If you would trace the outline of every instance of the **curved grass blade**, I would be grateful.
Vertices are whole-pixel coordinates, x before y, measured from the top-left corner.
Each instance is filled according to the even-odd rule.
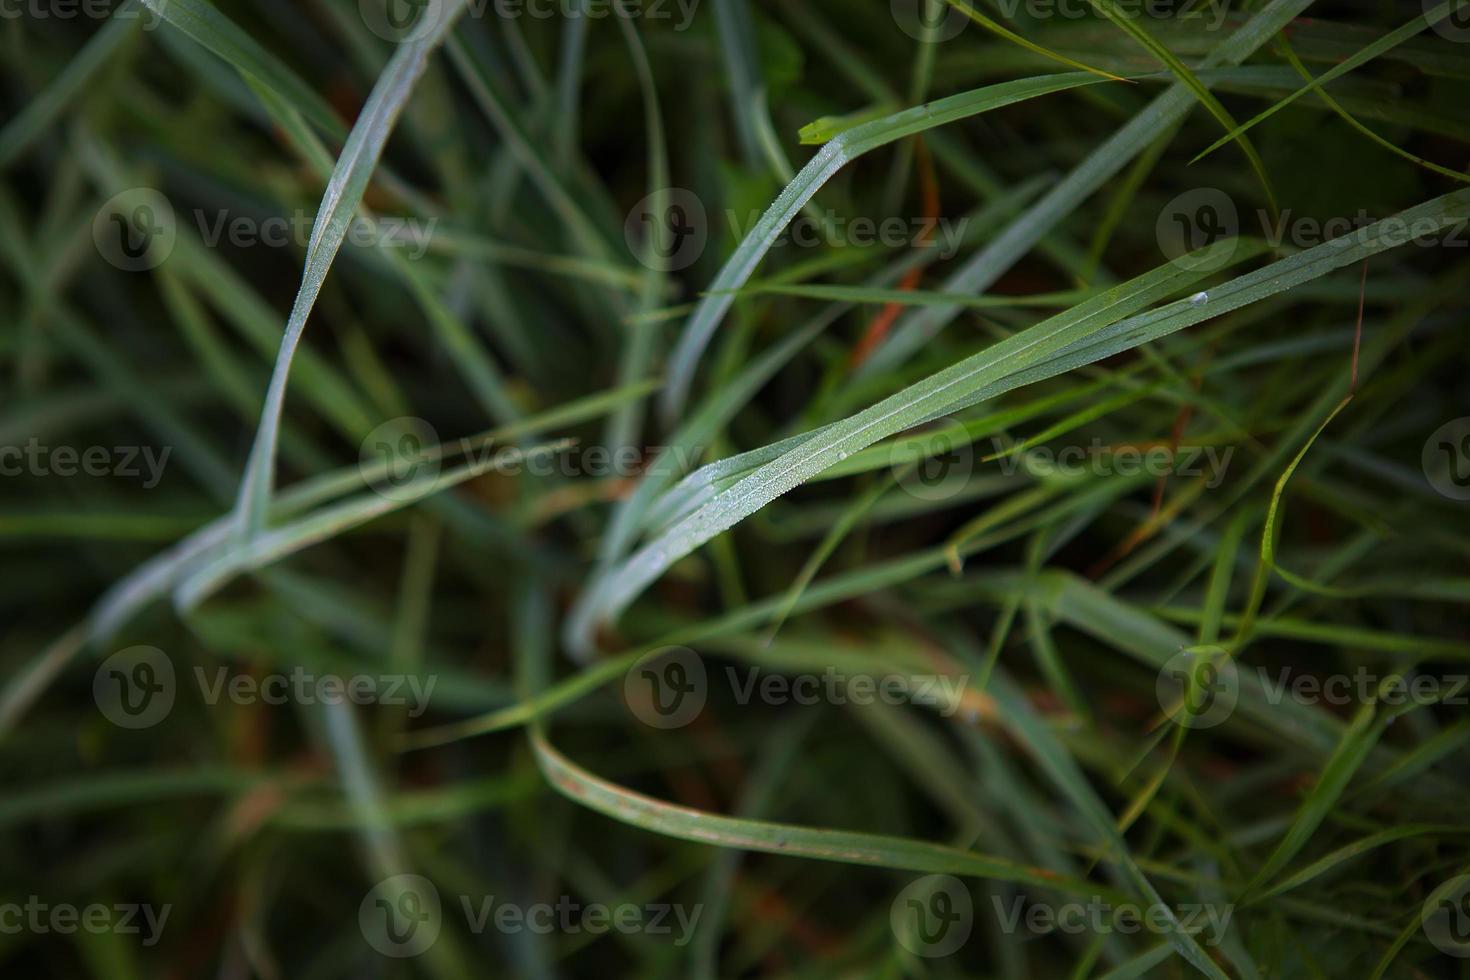
[[[1470,826],[1446,824],[1413,824],[1389,828],[1359,839],[1328,854],[1268,889],[1257,893],[1251,901],[1260,902],[1297,888],[1355,858],[1387,844],[1400,840],[1423,836],[1440,835],[1454,835],[1470,833]]]
[[[1086,331],[1120,320],[1196,281],[1212,259],[1231,251],[1248,256],[1261,249],[1261,243],[1228,241],[1195,253],[1201,264],[1192,270],[1187,264],[1166,265],[1131,282],[1115,287],[1034,328]],[[706,467],[685,479],[656,504],[643,506],[611,530],[620,549],[638,529],[631,522],[648,511],[648,523],[681,519],[714,498],[716,481],[732,477],[744,478],[757,467],[771,464],[780,457],[834,431],[841,422]],[[627,589],[627,583],[613,581],[622,573],[610,568],[594,577],[567,621],[565,639],[574,656],[583,657],[590,653],[592,636],[606,596]],[[1013,379],[1000,379],[979,387],[958,402],[933,408],[899,428],[912,427],[972,405],[1024,383],[1046,377],[1086,362],[1087,348],[1080,354],[1071,351],[1051,368],[1044,363],[1015,373]],[[975,357],[995,356],[996,347]],[[640,494],[655,488],[640,487]],[[606,608],[621,608],[614,602]],[[1015,344],[1015,338],[1002,343]]]
[[[944,0],[950,5],[990,32],[1033,53],[1073,68],[1088,72],[1110,80],[1119,81],[1129,81],[1127,79],[1071,59],[1064,55],[1041,46],[1006,28],[1002,25],[980,13],[961,0]]]
[[[1102,81],[1097,76],[1070,73],[998,84],[922,105],[840,132],[819,151],[780,194],[727,261],[687,323],[670,359],[668,384],[660,405],[666,423],[675,418],[685,405],[697,362],[734,299],[728,292],[743,286],[780,234],[809,200],[846,164],[872,150],[938,126],[1032,98]]]
[[[813,480],[838,479],[929,458],[950,448],[949,432],[969,444],[980,436],[1026,421],[1068,402],[1092,396],[1106,386],[1096,383],[1070,392],[1047,397],[1022,406],[967,420],[958,429],[932,430],[918,436],[901,438],[867,448],[825,471]],[[646,527],[663,528],[695,509],[709,498],[717,488],[722,489],[747,473],[825,430],[825,426],[813,432],[707,465],[691,474],[656,502],[647,517]],[[1116,315],[1123,316],[1132,311],[1123,306]]]
[[[175,606],[185,614],[239,573],[264,567],[307,547],[335,537],[353,528],[495,470],[502,461],[498,455],[483,454],[481,459],[445,474],[426,477],[397,488],[391,498],[375,492],[358,497],[277,528],[261,531],[244,543],[233,542],[225,554],[194,571],[175,589]],[[572,445],[570,439],[525,451],[528,456],[540,452],[557,452]]]
[[[665,486],[679,477],[678,460],[671,458],[676,447],[696,452],[731,418],[787,363],[812,340],[839,318],[839,311],[830,311],[817,318],[750,362],[739,374],[687,420],[669,440],[670,447],[658,457],[639,482],[637,489],[616,513],[605,535],[601,551],[601,560],[605,566],[621,557],[631,545],[640,529],[646,526],[645,515]]]
[[[991,677],[989,688],[996,696],[997,710],[1003,722],[1053,782],[1077,808],[1093,831],[1105,842],[1109,858],[1118,862],[1130,885],[1158,907],[1167,908],[1159,894],[1133,858],[1113,816],[1086,778],[1080,767],[1030,705],[1027,697],[998,669]],[[1168,936],[1174,950],[1204,974],[1218,980],[1229,980],[1172,912],[1167,912]]]
[[[1244,895],[1254,899],[1260,889],[1285,867],[1286,863],[1306,845],[1346,789],[1349,782],[1366,760],[1386,728],[1392,716],[1380,714],[1374,704],[1367,704],[1356,714],[1286,834],[1266,860],[1261,865],[1244,891]]]
[[[1320,588],[1307,583],[1278,566],[1275,560],[1276,545],[1279,535],[1277,520],[1286,486],[1316,441],[1332,422],[1351,402],[1353,397],[1351,392],[1335,407],[1308,438],[1278,479],[1273,489],[1263,528],[1260,550],[1260,559],[1245,608],[1231,644],[1231,655],[1238,654],[1251,635],[1265,595],[1271,571],[1276,571],[1299,588],[1306,586],[1314,592]]]
[[[1470,742],[1470,719],[1465,719],[1444,729],[1404,755],[1391,766],[1381,771],[1356,792],[1355,796],[1365,796],[1388,789],[1415,778],[1447,757],[1462,750],[1465,745]]]
[[[141,0],[151,12],[221,58],[244,75],[272,90],[305,118],[333,137],[339,139],[348,134],[346,128],[326,102],[296,74],[206,0]]]
[[[693,453],[702,452],[704,444],[785,364],[810,341],[853,308],[850,303],[831,307],[745,366],[734,380],[709,397],[706,403],[670,437],[668,452],[676,448]],[[638,532],[659,524],[648,515],[652,507],[667,511],[657,498],[669,483],[679,478],[685,471],[657,465],[644,475],[633,494],[617,508],[600,550],[597,578],[605,573],[610,564],[623,556]],[[932,253],[923,252],[907,256],[869,279],[860,289],[879,289],[899,280],[906,273],[934,261]],[[989,224],[993,215],[1017,208],[1041,187],[1042,179],[1032,179],[1014,190],[1015,203],[1004,201],[979,208],[968,220],[980,225]]]
[[[444,346],[454,357],[454,362],[487,414],[499,422],[508,423],[522,414],[509,395],[499,370],[464,322],[450,309],[424,271],[385,236],[378,233],[377,217],[365,206],[359,205],[358,218],[369,239],[377,244],[379,257],[395,270],[419,305]],[[252,87],[271,116],[292,138],[311,165],[330,181],[334,166],[328,153],[315,136],[302,122],[300,115],[275,93],[252,82]],[[307,362],[295,367],[298,377],[307,370]]]
[[[1074,879],[1046,870],[939,844],[872,834],[806,827],[730,817],[663,802],[601,779],[578,766],[552,747],[540,731],[529,733],[537,762],[549,784],[568,799],[619,821],[666,836],[708,845],[923,873],[949,873],[992,880],[1016,882],[1067,894],[1108,896],[1110,900],[1129,900],[1125,893],[1091,882]]]
[[[1398,156],[1435,173],[1470,184],[1470,175],[1426,160],[1401,148],[1370,129],[1353,116],[1331,95],[1319,88],[1317,93],[1322,102],[1357,131],[1381,147]],[[1282,52],[1299,75],[1310,83],[1314,78],[1289,43],[1283,38],[1279,45]]]
[[[666,454],[677,449],[696,454],[703,451],[704,444],[785,364],[810,341],[852,308],[851,304],[844,303],[829,308],[744,367],[732,382],[713,394],[694,416],[682,424],[670,439]],[[668,484],[682,476],[684,469],[660,465],[651,468],[639,482],[636,490],[615,512],[601,549],[595,579],[605,574],[611,563],[622,557],[639,532],[657,524],[649,515],[651,507],[667,513],[658,496]],[[912,269],[922,267],[935,259],[932,254],[920,252],[905,257],[869,279],[868,283],[856,289],[877,289],[896,281]],[[982,207],[971,220],[984,224],[991,215],[1010,206],[1004,203]],[[1015,193],[1024,198],[1039,188],[1039,182],[1034,180],[1022,185]]]
[[[1411,915],[1401,930],[1395,937],[1367,980],[1382,980],[1403,948],[1422,931],[1424,925],[1422,915]],[[1470,871],[1470,866],[1462,866],[1457,872],[1454,877],[1440,885],[1425,898],[1424,908],[1434,908],[1451,901],[1451,896],[1455,894],[1460,877]]]
[[[1470,0],[1447,0],[1438,6],[1420,15],[1344,60],[1314,79],[1308,84],[1231,131],[1193,158],[1190,163],[1195,163],[1309,92],[1317,90],[1329,82],[1355,69],[1417,35],[1446,16],[1453,10]]]
[[[1195,96],[1204,107],[1223,125],[1227,132],[1241,132],[1237,139],[1260,183],[1273,215],[1278,211],[1275,195],[1263,163],[1253,144],[1244,135],[1231,114],[1183,62],[1135,21],[1135,15],[1130,15],[1119,7],[1116,0],[1090,0],[1092,7],[1136,41],[1169,69]]]
[[[389,62],[352,129],[321,203],[308,245],[303,280],[289,317],[236,506],[236,534],[247,539],[262,530],[266,521],[274,477],[276,447],[292,359],[327,274],[339,250],[389,136],[432,52],[449,32],[467,0],[448,0],[441,16],[424,36],[401,46]]]
[[[1062,314],[1012,336],[822,431],[724,490],[632,556],[583,595],[566,626],[565,640],[573,650],[588,650],[597,623],[611,620],[672,564],[780,496],[878,440],[991,395],[993,387],[1025,374],[1052,376],[1259,301],[1379,252],[1408,243],[1416,235],[1428,234],[1470,217],[1470,189],[1439,197],[1361,230],[1296,254],[1204,293],[1119,323],[1094,310],[1092,317]],[[1212,256],[1231,239],[1194,254]],[[1056,358],[1075,346],[1069,357]]]
[[[1064,218],[1076,213],[1082,202],[1185,117],[1195,103],[1192,93],[1180,83],[1159,96],[1112,135],[1068,175],[946,280],[944,291],[977,295],[993,284],[1027,252],[1042,242]],[[920,309],[902,319],[858,371],[859,379],[873,377],[898,366],[959,315],[961,307]],[[1262,46],[1311,4],[1311,0],[1273,0],[1203,60],[1201,69],[1238,64]]]
[[[226,514],[132,571],[103,594],[80,624],[59,638],[0,690],[0,738],[2,738],[71,661],[89,648],[108,639],[150,603],[168,594],[197,570],[215,560],[230,538],[232,516]],[[474,446],[540,433],[554,427],[569,426],[601,417],[625,399],[647,397],[655,387],[652,381],[637,386],[596,394],[469,439],[464,444]],[[361,487],[364,481],[380,480],[387,472],[385,462],[365,469],[355,466],[319,476],[284,490],[273,502],[272,518],[281,519],[300,514]]]

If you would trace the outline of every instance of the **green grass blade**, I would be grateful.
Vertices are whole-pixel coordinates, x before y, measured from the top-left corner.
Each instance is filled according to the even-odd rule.
[[[1094,883],[1075,880],[1052,872],[969,851],[913,840],[728,817],[665,803],[594,776],[557,751],[539,732],[532,732],[531,739],[537,762],[551,787],[575,802],[612,818],[658,834],[709,845],[923,873],[948,873],[995,880],[1019,882],[1061,893],[1121,897],[1121,893]]]
[[[685,404],[699,358],[733,301],[729,292],[743,286],[777,238],[819,189],[848,163],[874,149],[954,121],[1036,97],[1099,82],[1099,77],[1082,74],[1068,74],[1004,83],[932,102],[842,132],[829,141],[786,187],[729,258],[685,326],[670,359],[668,384],[661,403],[666,423],[676,417]]]
[[[1191,70],[1177,57],[1136,22],[1135,18],[1120,8],[1116,0],[1089,0],[1093,7],[1157,58],[1189,89],[1210,114],[1220,122],[1228,132],[1240,133],[1237,140],[1260,183],[1272,213],[1276,214],[1278,209],[1274,192],[1263,162],[1254,146],[1244,134],[1230,113]]]
[[[1412,19],[1399,28],[1385,35],[1314,79],[1285,99],[1278,102],[1228,133],[1197,155],[1191,162],[1196,163],[1220,147],[1234,140],[1261,121],[1269,117],[1310,92],[1319,90],[1329,82],[1354,70],[1417,35],[1448,15],[1468,0],[1448,0]]]
[[[1067,352],[1067,348],[1093,342],[1060,363],[1065,371],[1250,304],[1411,240],[1406,229],[1417,228],[1426,234],[1453,225],[1470,213],[1470,190],[1435,199],[1341,239],[1335,239],[1208,291],[1200,300],[1179,300],[1122,326],[1065,313],[1003,341],[823,431],[724,491],[629,559],[583,599],[567,628],[566,639],[572,650],[586,649],[596,622],[609,621],[673,563],[781,495],[882,438],[972,403],[992,385],[1029,370],[1049,370],[1048,359]],[[1209,247],[1210,252],[1233,245],[1232,239]],[[1105,339],[1096,336],[1111,326],[1115,330]]]
[[[1160,137],[1178,124],[1195,104],[1194,95],[1181,83],[1156,98],[1146,110],[1138,113],[987,246],[947,279],[944,291],[977,295],[990,286],[1099,188]],[[1311,4],[1311,0],[1271,0],[1232,36],[1218,46],[1201,62],[1201,68],[1238,64],[1262,46]],[[898,321],[888,339],[861,368],[859,378],[895,369],[959,315],[960,307],[921,310]]]
[[[288,320],[255,439],[240,489],[236,510],[237,534],[247,539],[264,529],[274,478],[276,446],[293,357],[328,271],[340,248],[392,130],[432,52],[452,28],[465,0],[452,0],[427,34],[400,47],[389,63],[348,137],[316,216],[308,247],[302,283]]]
[[[152,13],[218,56],[245,76],[273,91],[305,118],[334,138],[346,137],[347,129],[323,99],[293,72],[206,0],[140,0]]]

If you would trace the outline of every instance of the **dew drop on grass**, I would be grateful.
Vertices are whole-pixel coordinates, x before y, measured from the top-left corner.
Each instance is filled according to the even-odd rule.
[[[1208,293],[1203,291],[1197,293],[1190,297],[1189,302],[1192,307],[1200,307],[1206,304],[1209,298]]]

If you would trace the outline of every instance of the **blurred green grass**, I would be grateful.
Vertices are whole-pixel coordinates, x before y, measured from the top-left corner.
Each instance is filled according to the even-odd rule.
[[[1466,832],[1470,387],[1466,381],[1468,0],[1405,6],[1381,2],[1008,2],[460,0],[139,0],[89,5],[27,0],[0,17],[0,495],[5,577],[0,696],[0,960],[7,976],[186,977],[1463,977],[1470,948]]]

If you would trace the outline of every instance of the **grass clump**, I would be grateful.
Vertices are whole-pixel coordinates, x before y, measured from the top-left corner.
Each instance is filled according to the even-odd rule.
[[[1229,4],[728,2],[679,4],[127,1],[70,15],[44,0],[1,22],[0,271],[4,597],[0,961],[15,976],[428,977],[1457,977],[1470,950],[1470,851],[1466,840],[1470,450],[1465,144],[1470,0],[1415,7],[1283,0]]]

